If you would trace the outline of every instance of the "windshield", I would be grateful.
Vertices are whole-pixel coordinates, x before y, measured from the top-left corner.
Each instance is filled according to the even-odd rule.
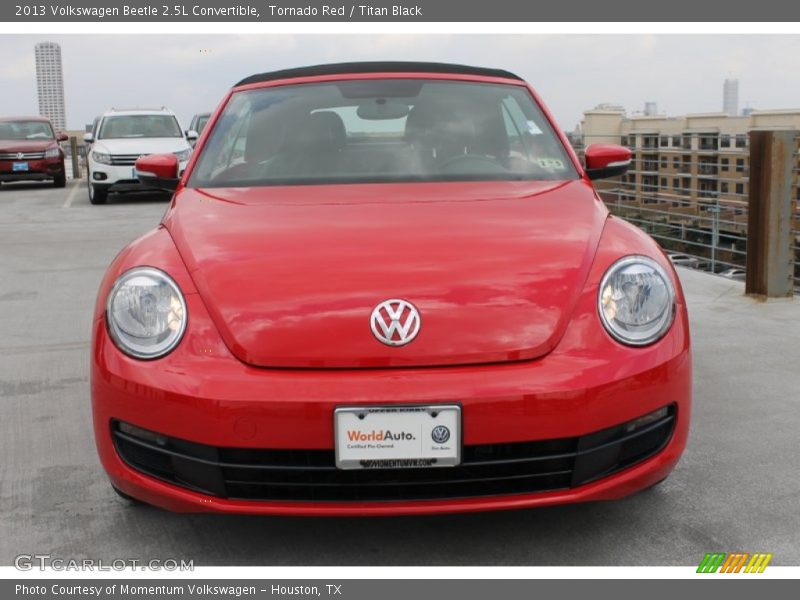
[[[50,123],[45,121],[15,121],[13,122],[0,122],[0,139],[11,140],[33,140],[54,139],[54,134]]]
[[[102,119],[98,139],[139,138],[167,138],[182,137],[181,130],[175,117],[170,115],[127,115],[123,116],[110,116]]]
[[[188,182],[191,187],[223,187],[333,183],[489,180],[564,180],[578,177],[565,149],[525,87],[436,80],[382,79],[285,86],[244,91],[234,94],[217,121]]]
[[[201,134],[206,125],[209,121],[210,115],[203,115],[198,117],[195,131],[199,134]]]

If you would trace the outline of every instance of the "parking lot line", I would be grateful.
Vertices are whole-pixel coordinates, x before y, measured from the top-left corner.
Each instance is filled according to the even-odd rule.
[[[81,187],[81,181],[76,181],[66,199],[62,207],[63,208],[69,208],[71,205],[77,192]]]

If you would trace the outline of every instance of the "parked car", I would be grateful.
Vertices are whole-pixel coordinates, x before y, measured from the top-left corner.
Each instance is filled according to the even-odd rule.
[[[95,124],[93,133],[84,134],[84,141],[91,146],[87,159],[87,172],[89,199],[92,204],[104,204],[110,192],[120,193],[140,191],[148,188],[142,186],[135,170],[135,162],[140,156],[168,152],[175,155],[181,170],[186,167],[192,151],[188,136],[185,136],[173,111],[163,108],[158,110],[122,110],[112,109],[104,113]]]
[[[176,193],[159,227],[131,244],[114,259],[100,286],[93,320],[91,390],[97,448],[113,486],[124,496],[176,511],[320,515],[378,515],[473,511],[621,498],[662,482],[676,465],[687,440],[691,398],[690,342],[685,302],[675,270],[652,238],[607,211],[591,180],[623,174],[632,160],[627,147],[589,145],[582,165],[533,89],[514,74],[499,70],[427,63],[350,63],[259,74],[239,82],[228,94],[184,174],[173,153],[142,157],[135,164],[144,184]]]
[[[745,270],[740,268],[730,268],[720,272],[719,275],[731,279],[739,281],[744,281],[746,274]]]
[[[195,139],[201,135],[209,119],[210,119],[211,113],[200,113],[194,115],[191,121],[189,128],[186,133],[188,137],[191,132],[195,132]]]
[[[685,254],[672,252],[668,252],[667,254],[673,265],[697,269],[701,268],[703,264],[699,258]]]
[[[64,160],[64,152],[58,144],[62,141],[69,139],[63,132],[56,133],[48,119],[37,116],[35,117],[12,117],[0,118],[0,183],[19,181],[52,181],[55,187],[64,187],[66,183],[66,174]]]

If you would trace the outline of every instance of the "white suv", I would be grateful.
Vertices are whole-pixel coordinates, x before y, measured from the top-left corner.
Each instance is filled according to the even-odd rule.
[[[123,110],[111,109],[100,116],[92,132],[83,137],[92,146],[87,158],[89,199],[92,204],[105,204],[109,192],[122,192],[146,190],[138,180],[134,164],[140,156],[152,154],[175,153],[179,162],[179,173],[183,171],[192,153],[190,140],[196,140],[197,134],[191,131],[184,133],[174,113],[166,108],[158,110]]]

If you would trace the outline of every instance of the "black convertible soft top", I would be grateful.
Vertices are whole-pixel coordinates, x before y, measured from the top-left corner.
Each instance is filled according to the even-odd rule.
[[[423,62],[376,62],[356,62],[318,65],[267,72],[250,76],[238,82],[235,87],[268,81],[324,75],[355,74],[376,72],[387,73],[436,73],[472,75],[520,80],[519,76],[504,70],[486,68],[455,64]]]

